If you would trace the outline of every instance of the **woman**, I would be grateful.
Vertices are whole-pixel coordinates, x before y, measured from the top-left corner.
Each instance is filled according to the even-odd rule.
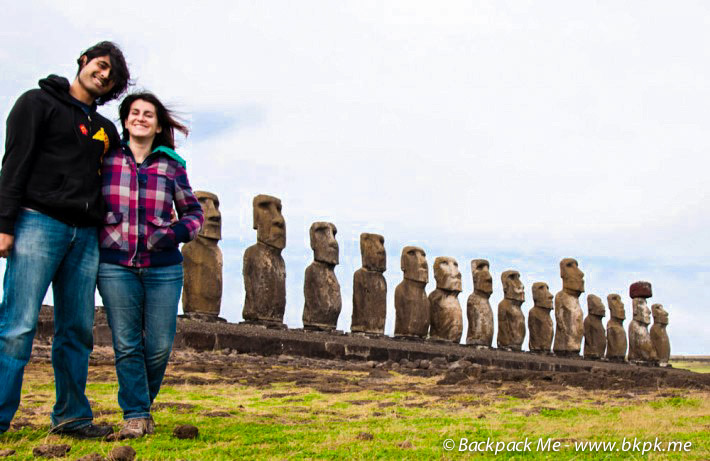
[[[123,130],[123,147],[106,155],[102,162],[103,195],[108,208],[104,225],[100,232],[100,258],[98,288],[106,309],[109,323],[112,330],[116,369],[119,384],[118,401],[123,411],[125,424],[117,435],[119,439],[140,437],[153,432],[154,423],[150,413],[151,405],[159,391],[170,354],[175,333],[177,308],[183,282],[182,257],[177,244],[192,240],[197,234],[203,221],[203,211],[189,185],[184,162],[174,151],[174,131],[189,132],[152,93],[131,94],[122,101],[119,111]],[[179,220],[170,220],[174,202]]]

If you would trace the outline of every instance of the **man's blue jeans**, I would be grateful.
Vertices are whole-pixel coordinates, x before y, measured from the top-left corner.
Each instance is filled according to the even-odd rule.
[[[150,417],[150,407],[160,389],[170,355],[176,328],[177,309],[183,281],[182,264],[160,267],[132,268],[102,262],[99,266],[98,288],[105,306],[112,333],[117,377],[119,383],[118,402],[124,413],[124,420]]]
[[[54,304],[54,336],[52,351],[56,393],[56,401],[51,417],[52,425],[73,428],[89,424],[92,418],[90,406],[85,394],[89,358],[93,345],[94,296],[99,255],[97,229],[93,227],[80,228],[67,225],[37,211],[22,209],[15,223],[14,246],[8,258],[3,283],[3,298],[0,307],[0,433],[6,431],[19,405],[24,368],[30,358],[40,307],[51,282],[53,288]]]

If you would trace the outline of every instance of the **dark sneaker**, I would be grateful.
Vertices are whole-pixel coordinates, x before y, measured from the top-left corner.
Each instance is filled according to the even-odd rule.
[[[90,422],[90,424],[76,428],[64,428],[60,426],[50,429],[50,433],[74,438],[81,439],[103,439],[114,432],[113,428],[111,426],[103,425],[96,425]]]

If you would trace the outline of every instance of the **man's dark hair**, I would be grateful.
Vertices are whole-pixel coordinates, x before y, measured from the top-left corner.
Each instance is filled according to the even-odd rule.
[[[113,88],[107,93],[99,97],[95,101],[97,105],[101,105],[118,97],[125,92],[130,82],[130,75],[129,70],[122,52],[118,46],[112,42],[108,41],[102,41],[83,52],[77,60],[79,67],[77,76],[85,64],[98,57],[108,56],[111,64],[111,68],[109,76],[114,83]],[[86,63],[82,62],[84,57],[86,57]]]
[[[138,100],[142,100],[152,104],[155,108],[158,125],[162,128],[161,133],[156,133],[152,148],[160,146],[164,146],[175,149],[174,131],[177,130],[187,136],[189,132],[188,128],[168,109],[163,104],[154,94],[147,92],[129,94],[121,103],[119,109],[119,113],[121,124],[123,128],[122,136],[124,140],[129,140],[129,134],[125,127],[125,123],[129,115],[132,103]]]

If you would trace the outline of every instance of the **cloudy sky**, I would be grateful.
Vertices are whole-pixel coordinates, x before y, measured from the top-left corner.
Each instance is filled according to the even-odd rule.
[[[708,173],[710,145],[710,5],[705,2],[611,1],[481,2],[286,1],[156,2],[90,4],[55,0],[6,3],[0,22],[0,115],[5,119],[16,98],[50,72],[73,77],[79,52],[106,38],[121,45],[138,88],[153,91],[188,120],[193,132],[177,149],[186,159],[193,188],[217,193],[222,203],[225,271],[222,317],[240,322],[244,293],[241,272],[243,250],[256,241],[251,220],[251,198],[262,192],[282,198],[287,228],[287,325],[300,328],[303,305],[303,272],[312,259],[307,229],[314,220],[336,223],[342,262],[336,269],[344,300],[338,328],[349,330],[353,273],[360,265],[358,242],[360,232],[383,233],[388,254],[388,334],[394,327],[393,289],[402,279],[398,260],[403,245],[423,246],[432,266],[435,256],[453,256],[463,270],[464,290],[459,299],[464,309],[472,287],[470,259],[489,258],[494,278],[493,310],[502,298],[500,273],[511,268],[520,271],[526,287],[525,313],[532,306],[531,283],[546,280],[554,293],[560,290],[559,259],[575,256],[585,274],[587,293],[580,299],[586,314],[586,294],[621,293],[631,319],[630,282],[652,281],[654,296],[648,303],[662,303],[669,312],[673,354],[710,354],[710,244],[706,235],[710,220]],[[102,107],[101,112],[116,120],[116,103]]]

